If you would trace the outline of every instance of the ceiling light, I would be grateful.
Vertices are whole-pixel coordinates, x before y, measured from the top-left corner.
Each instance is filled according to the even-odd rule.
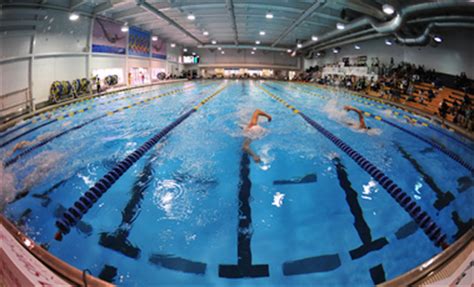
[[[345,25],[342,23],[337,23],[336,27],[337,27],[338,30],[344,30],[345,29]]]
[[[203,34],[204,36],[208,36],[209,34],[209,32],[208,31],[204,31]]]
[[[395,11],[394,7],[389,4],[384,4],[382,7],[384,13],[388,15],[392,15]]]
[[[340,48],[338,47],[334,48],[333,49],[333,53],[336,54],[340,52]]]
[[[433,39],[436,43],[440,43],[444,40],[439,36],[434,36]]]
[[[195,20],[195,16],[191,13],[189,15],[188,13],[187,19],[193,21]]]
[[[217,43],[217,41],[213,40],[211,43],[214,45],[218,44]]]
[[[221,54],[225,54],[225,52],[223,51],[221,51]]]
[[[251,54],[255,54],[255,52],[253,51],[251,51]]]
[[[269,19],[273,19],[274,16],[273,15],[270,11],[268,13],[267,11],[266,18]]]
[[[353,47],[357,50],[360,50],[361,49],[360,46],[356,45]]]
[[[297,48],[302,48],[303,45],[301,43],[297,43]]]
[[[129,29],[127,25],[125,25],[121,27],[121,31],[123,32],[127,32]]]
[[[156,36],[152,36],[152,41],[157,41],[158,39],[158,37]]]
[[[222,48],[220,47],[216,48],[220,51]]]
[[[389,39],[386,39],[385,42],[386,45],[390,46],[394,43]]]
[[[176,45],[175,43],[171,43],[170,45],[173,49],[174,47],[175,49]]]
[[[321,54],[320,52],[316,52],[318,53],[316,54],[318,57],[322,55]]]
[[[260,45],[261,42],[257,40],[255,43],[256,45]]]
[[[192,55],[195,56],[197,54],[194,52],[192,52]]]
[[[287,52],[290,53],[293,51],[291,49],[287,49]]]
[[[78,20],[79,19],[79,15],[76,13],[71,13],[69,17],[69,20],[74,21]]]
[[[252,48],[254,51],[258,49],[255,47]]]
[[[318,37],[317,36],[313,36],[311,37],[312,41],[318,41]]]
[[[258,33],[262,36],[263,36],[267,33],[265,31],[261,31]]]
[[[188,50],[189,49],[185,48],[184,47],[183,52],[188,52]]]

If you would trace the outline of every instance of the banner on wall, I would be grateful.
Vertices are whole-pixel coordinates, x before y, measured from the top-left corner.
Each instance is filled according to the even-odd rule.
[[[137,28],[133,27],[132,26],[129,30],[129,34],[128,51],[129,55],[136,56],[149,57],[150,55],[150,39],[151,35],[149,32],[143,31]]]
[[[154,58],[166,60],[167,56],[166,55],[166,44],[164,40],[160,38],[158,38],[157,41],[152,41],[152,57]]]
[[[122,32],[119,24],[109,21],[97,18],[94,21],[93,33],[92,42],[92,52],[105,53],[121,54],[125,54],[126,50],[126,33]]]

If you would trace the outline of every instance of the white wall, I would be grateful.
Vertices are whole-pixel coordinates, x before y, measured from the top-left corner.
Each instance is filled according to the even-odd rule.
[[[383,38],[357,43],[361,48],[361,50],[354,50],[354,44],[341,47],[341,53],[335,54],[330,50],[326,50],[326,56],[304,61],[304,68],[306,69],[311,66],[328,64],[340,61],[342,57],[350,56],[365,55],[369,57],[378,57],[382,63],[389,63],[391,57],[394,58],[395,63],[402,61],[423,65],[429,69],[434,69],[439,72],[455,75],[465,72],[469,78],[474,78],[474,56],[472,52],[474,49],[474,30],[456,29],[458,30],[444,30],[440,33],[444,40],[440,45],[435,46],[417,47],[403,46],[396,44],[390,46],[386,45]]]

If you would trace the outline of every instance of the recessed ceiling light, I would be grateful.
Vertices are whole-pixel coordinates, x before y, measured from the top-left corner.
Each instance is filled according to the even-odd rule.
[[[439,36],[434,36],[433,39],[435,42],[440,43],[444,40]]]
[[[188,52],[188,49],[187,48],[183,48],[183,52]]]
[[[191,52],[193,53],[191,54],[195,56],[197,54],[195,52]]]
[[[321,54],[320,52],[317,52],[317,55],[318,57],[322,55]]]
[[[263,36],[267,33],[265,31],[261,31],[258,33],[262,36]]]
[[[187,19],[192,21],[195,20],[195,16],[191,13],[189,15],[188,13]]]
[[[152,41],[157,41],[158,39],[158,37],[156,36],[152,36]]]
[[[223,51],[221,51],[221,54],[225,54],[225,52]]]
[[[339,54],[340,48],[336,47],[337,48],[333,48],[333,53],[337,54],[338,52]]]
[[[209,34],[209,32],[208,31],[204,31],[203,34],[204,36],[208,36]]]
[[[218,44],[217,43],[217,41],[213,40],[211,43],[214,45]]]
[[[290,53],[293,51],[291,49],[287,49],[287,52]]]
[[[302,48],[303,45],[301,43],[297,43],[297,48]]]
[[[338,30],[344,30],[345,29],[345,25],[342,23],[337,23],[336,26]]]
[[[273,15],[270,11],[268,13],[267,11],[266,18],[269,19],[273,19],[274,16]]]
[[[389,4],[384,4],[382,7],[383,12],[388,15],[392,15],[395,11],[394,7]]]
[[[356,45],[353,47],[357,50],[360,50],[361,49],[360,46]]]
[[[170,45],[172,48],[176,47],[176,44],[175,43],[171,43]]]
[[[255,52],[253,51],[251,51],[251,54],[255,54]]]
[[[130,31],[129,30],[129,29],[127,25],[125,25],[121,27],[121,31],[124,32]]]
[[[311,37],[312,41],[318,41],[318,37],[317,36],[313,36]]]
[[[254,51],[258,49],[255,47],[252,48]]]
[[[386,39],[385,42],[386,45],[390,46],[394,43],[389,39]]]
[[[261,42],[257,40],[255,43],[256,45],[260,45]]]
[[[69,17],[69,20],[74,21],[78,20],[79,19],[79,15],[76,13],[71,13]]]
[[[217,48],[219,51],[223,49],[220,47]]]

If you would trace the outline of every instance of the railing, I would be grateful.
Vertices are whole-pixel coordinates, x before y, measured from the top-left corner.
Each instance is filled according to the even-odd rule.
[[[5,122],[17,115],[27,113],[33,111],[33,102],[29,88],[25,88],[20,90],[14,91],[0,96],[0,123]]]

